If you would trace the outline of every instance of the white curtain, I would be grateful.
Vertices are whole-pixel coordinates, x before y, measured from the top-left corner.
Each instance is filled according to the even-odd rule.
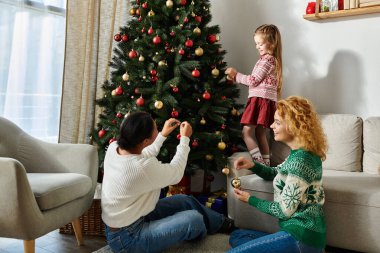
[[[66,0],[38,0],[32,1],[12,0],[0,0],[0,115],[14,122],[28,133],[38,138],[57,143],[58,137],[58,132],[62,85],[65,36],[65,18]]]
[[[101,87],[105,80],[109,79],[109,65],[112,55],[113,37],[115,33],[119,32],[119,26],[125,26],[129,17],[130,0],[68,0],[67,13],[67,24],[64,74],[59,137],[59,142],[68,143],[90,143],[91,132],[98,114],[95,109],[95,100],[102,96],[102,92]]]

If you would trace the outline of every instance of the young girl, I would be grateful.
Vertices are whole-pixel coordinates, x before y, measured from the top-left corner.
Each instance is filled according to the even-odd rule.
[[[276,167],[269,167],[242,157],[238,158],[234,163],[237,170],[244,169],[249,169],[259,176],[266,180],[273,180],[274,194],[274,201],[268,201],[250,195],[250,193],[239,189],[234,189],[236,197],[263,212],[278,218],[280,231],[272,234],[253,230],[235,230],[230,237],[230,243],[233,248],[228,253],[263,252],[300,253],[323,253],[326,242],[326,226],[323,211],[325,196],[322,183],[322,162],[326,157],[327,144],[326,138],[316,112],[308,100],[300,97],[293,96],[278,102],[277,110],[274,116],[274,122],[271,126],[274,132],[275,141],[280,141],[288,145],[291,150],[290,154],[284,162]]]
[[[268,142],[266,136],[266,129],[273,123],[273,116],[276,109],[276,102],[281,93],[282,81],[282,48],[280,32],[275,25],[268,25],[264,24],[257,28],[254,34],[254,40],[256,44],[256,48],[260,54],[260,58],[252,71],[251,75],[245,75],[238,72],[232,67],[226,69],[227,78],[243,84],[249,87],[248,101],[246,105],[245,110],[242,116],[241,122],[244,126],[242,132],[244,140],[251,155],[253,160],[268,165],[270,164],[270,154]],[[258,143],[254,141],[254,134],[255,136]]]
[[[134,112],[124,119],[121,125],[118,140],[109,145],[104,162],[104,174],[102,190],[102,218],[105,224],[105,232],[108,243],[114,253],[129,252],[161,252],[171,246],[184,241],[199,239],[205,237],[207,233],[228,232],[233,228],[232,220],[199,203],[194,197],[179,194],[161,199],[159,197],[161,188],[178,183],[183,176],[190,150],[189,142],[192,131],[191,125],[185,121],[181,123],[173,118],[167,120],[160,134],[151,115],[145,112]],[[156,158],[166,138],[176,127],[179,127],[181,136],[176,153],[170,163],[162,163]]]

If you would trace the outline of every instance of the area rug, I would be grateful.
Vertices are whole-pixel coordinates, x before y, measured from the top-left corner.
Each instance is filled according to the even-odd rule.
[[[229,238],[229,235],[221,234],[216,234],[214,235],[209,235],[204,239],[199,241],[193,242],[185,242],[172,247],[163,253],[225,253],[230,247],[228,242]],[[104,247],[92,253],[112,253],[112,252],[108,245]]]

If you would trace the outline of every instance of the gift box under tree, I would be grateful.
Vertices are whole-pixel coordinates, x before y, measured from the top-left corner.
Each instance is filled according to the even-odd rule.
[[[202,194],[197,196],[198,201],[202,204],[211,209],[220,213],[227,215],[227,194],[225,190],[221,190],[219,191],[207,194]]]

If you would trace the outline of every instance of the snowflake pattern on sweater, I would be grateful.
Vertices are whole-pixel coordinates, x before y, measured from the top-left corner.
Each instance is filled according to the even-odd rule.
[[[325,245],[325,236],[326,230],[324,217],[322,208],[325,198],[322,182],[322,163],[319,157],[301,149],[292,150],[288,158],[281,164],[276,167],[270,167],[257,163],[251,170],[265,180],[273,180],[274,192],[274,201],[268,201],[252,196],[249,199],[249,204],[266,213],[278,218],[281,229],[290,233],[297,239],[309,245],[321,247]]]

